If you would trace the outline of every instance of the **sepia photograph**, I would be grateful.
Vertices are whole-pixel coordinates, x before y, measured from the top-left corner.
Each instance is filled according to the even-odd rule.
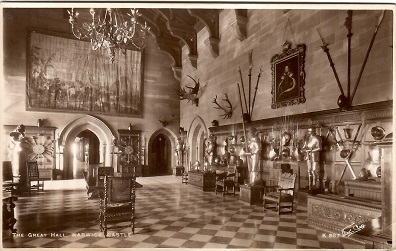
[[[395,70],[394,3],[309,3],[273,2],[167,1],[69,2],[53,1],[19,2],[1,2],[2,41],[1,122],[2,200],[2,250],[70,249],[187,250],[207,249],[216,250],[393,250],[396,246],[394,190],[396,175],[392,167],[395,156],[393,145],[393,106]]]

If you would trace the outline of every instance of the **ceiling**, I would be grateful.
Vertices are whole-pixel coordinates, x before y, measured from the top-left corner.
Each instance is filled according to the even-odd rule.
[[[213,57],[218,57],[218,45],[220,41],[219,32],[219,15],[222,9],[139,9],[139,13],[141,13],[143,18],[151,29],[152,34],[156,37],[158,46],[160,50],[167,53],[173,58],[174,62],[172,68],[176,79],[180,80],[182,64],[182,47],[187,45],[188,53],[188,58],[192,66],[196,69],[198,56],[197,51],[197,33],[205,27],[207,28],[209,35],[205,40],[205,44],[209,47]],[[230,24],[235,27],[237,36],[242,41],[246,36],[247,10],[235,10],[235,20]],[[127,9],[122,10],[127,12]]]
[[[182,47],[186,45],[188,52],[188,59],[193,67],[197,68],[198,53],[197,52],[197,33],[205,27],[209,33],[208,38],[205,38],[204,43],[209,49],[213,57],[219,56],[219,44],[220,40],[219,31],[219,15],[223,9],[180,9],[164,8],[160,9],[150,8],[139,8],[138,11],[141,15],[139,18],[140,23],[146,21],[150,29],[152,35],[156,37],[157,44],[159,49],[171,56],[174,62],[172,68],[175,78],[180,81],[182,65]],[[246,28],[248,20],[246,9],[234,9],[235,18],[229,23],[234,27],[237,38],[240,40],[246,39]],[[88,11],[81,11],[81,9],[77,9],[80,13],[80,18],[90,20],[90,15]],[[126,13],[130,13],[130,9],[118,9],[126,19],[130,19]],[[67,9],[64,9],[64,13],[68,19]]]

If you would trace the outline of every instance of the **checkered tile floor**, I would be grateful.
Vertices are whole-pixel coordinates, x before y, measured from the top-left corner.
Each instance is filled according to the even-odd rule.
[[[76,180],[76,189],[58,190],[51,190],[50,185],[44,192],[34,192],[29,196],[20,196],[16,203],[18,236],[12,236],[9,231],[3,233],[3,247],[32,248],[40,247],[47,248],[198,248],[214,248],[218,249],[231,248],[245,249],[252,248],[263,248],[316,249],[320,248],[335,249],[363,249],[365,245],[346,238],[329,238],[328,233],[310,227],[307,223],[307,215],[306,208],[298,205],[292,214],[278,216],[276,212],[269,210],[264,210],[261,205],[251,206],[241,201],[237,197],[216,195],[212,192],[203,192],[196,188],[181,184],[181,177],[169,176],[159,177],[140,177],[136,180],[144,186],[137,190],[136,208],[137,216],[135,234],[131,235],[131,229],[127,228],[115,231],[109,231],[114,237],[104,238],[99,229],[98,216],[99,200],[88,200],[84,186],[83,180]],[[52,181],[59,185],[61,181]]]

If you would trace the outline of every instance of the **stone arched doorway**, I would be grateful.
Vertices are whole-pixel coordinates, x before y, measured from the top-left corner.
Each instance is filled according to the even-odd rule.
[[[69,155],[69,162],[71,165],[64,168],[63,175],[65,179],[78,178],[82,178],[82,171],[88,171],[88,166],[98,164],[100,163],[100,143],[98,138],[92,131],[88,130],[84,130],[77,135],[72,146],[72,154]]]
[[[152,176],[171,174],[171,151],[169,139],[162,134],[158,134],[153,140],[152,147],[150,152],[152,163],[151,161],[150,169]]]
[[[204,149],[205,149],[204,145],[205,139],[209,134],[209,132],[202,118],[198,116],[192,121],[188,133],[188,141],[190,146],[190,151],[189,156],[191,156],[190,160],[193,165],[196,161],[199,161],[202,167],[204,160]]]
[[[113,162],[112,150],[114,149],[113,140],[116,136],[106,123],[100,119],[90,115],[86,115],[71,122],[64,127],[61,131],[59,135],[59,140],[58,144],[63,148],[63,155],[60,155],[59,167],[58,168],[63,171],[63,179],[69,179],[73,178],[73,171],[69,169],[72,165],[70,157],[72,153],[72,146],[77,136],[82,132],[87,130],[91,132],[98,138],[99,142],[99,162],[106,166],[111,166]]]
[[[164,129],[160,129],[153,133],[150,138],[148,144],[148,165],[149,171],[148,176],[165,175],[169,175],[175,172],[172,170],[175,169],[176,165],[175,163],[176,159],[174,155],[176,136],[173,132],[165,128]]]

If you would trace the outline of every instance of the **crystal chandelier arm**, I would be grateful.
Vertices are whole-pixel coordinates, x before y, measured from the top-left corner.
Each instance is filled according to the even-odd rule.
[[[82,35],[81,31],[76,26],[77,20],[79,13],[78,11],[74,11],[74,8],[72,8],[69,12],[69,10],[67,11],[69,15],[69,23],[71,24],[72,32],[75,37],[79,39],[81,39]]]
[[[98,13],[93,7],[89,11],[92,20],[79,24],[77,18],[79,13],[72,8],[69,12],[69,22],[71,25],[72,31],[74,36],[79,39],[86,39],[90,40],[92,49],[95,50],[102,48],[108,50],[110,58],[113,61],[115,54],[115,50],[126,49],[131,46],[132,46],[139,50],[143,49],[145,47],[149,29],[145,21],[144,25],[137,20],[137,17],[142,16],[137,9],[130,9],[130,13],[127,13],[131,20],[126,20],[119,9],[108,8]]]

